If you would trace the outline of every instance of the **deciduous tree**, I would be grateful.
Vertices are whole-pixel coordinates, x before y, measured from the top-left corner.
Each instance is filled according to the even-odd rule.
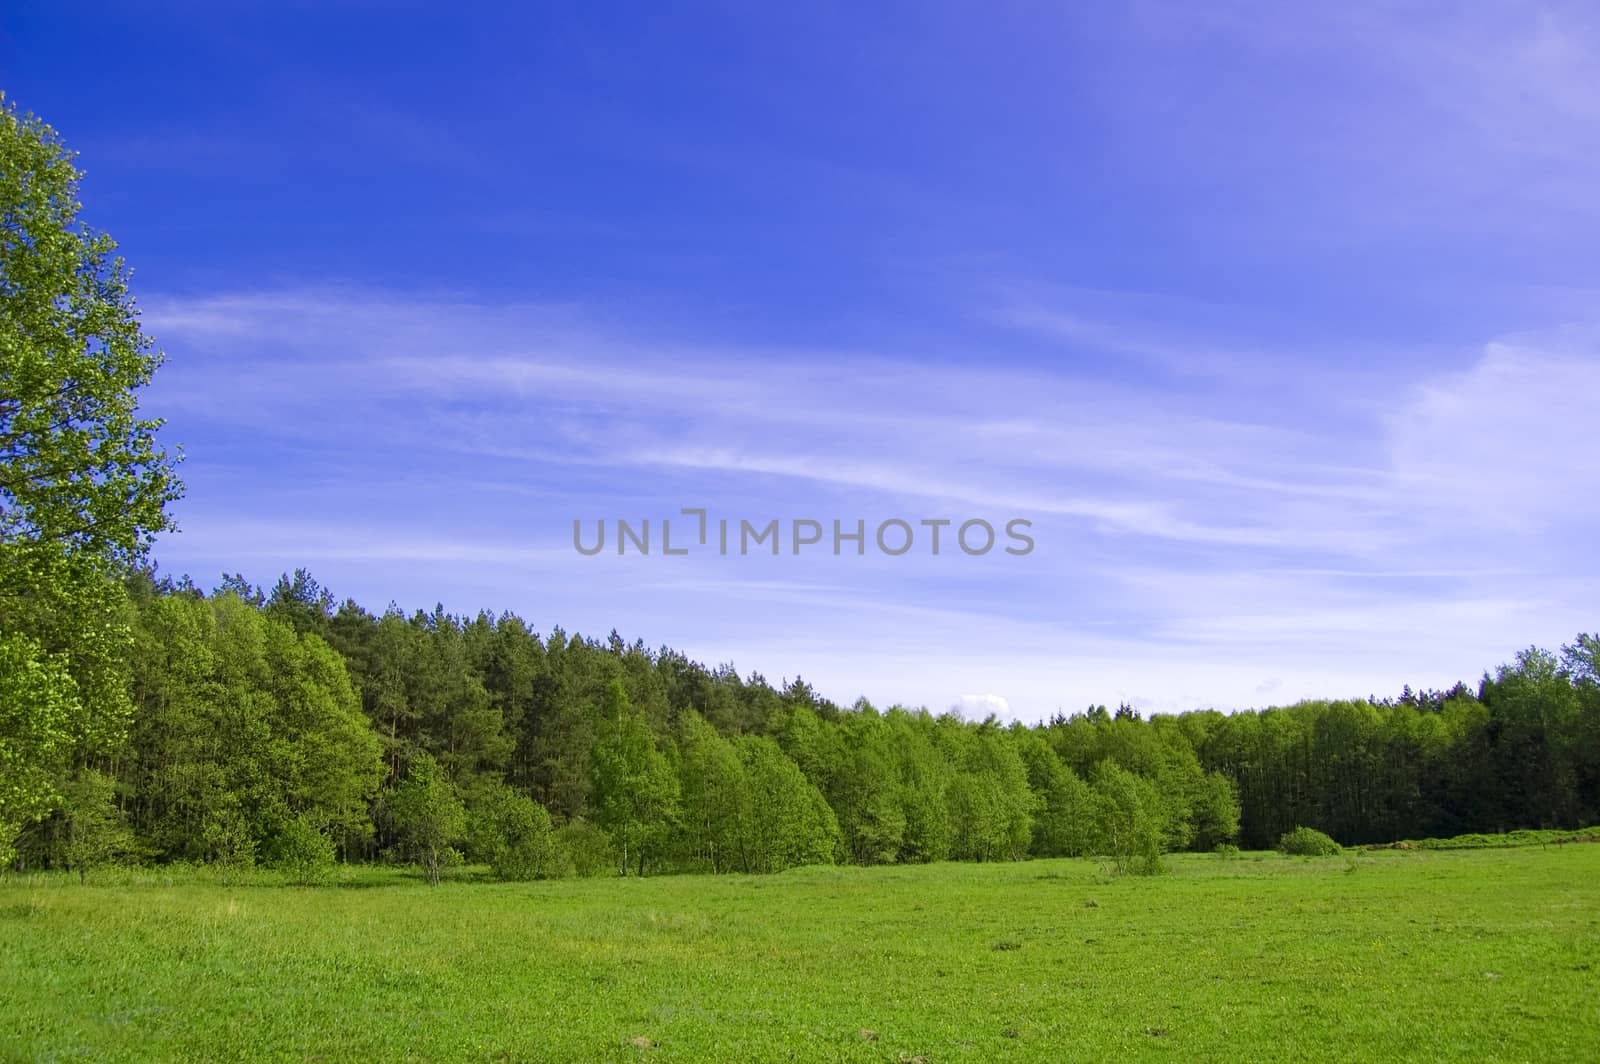
[[[454,847],[465,835],[466,825],[465,809],[454,785],[439,765],[429,754],[419,754],[411,763],[407,777],[390,794],[385,804],[388,818],[399,837],[402,853],[421,866],[430,885],[439,885],[441,867],[458,857]]]

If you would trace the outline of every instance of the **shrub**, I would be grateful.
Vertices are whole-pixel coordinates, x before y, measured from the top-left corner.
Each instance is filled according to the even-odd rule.
[[[278,832],[271,847],[271,866],[287,875],[292,881],[304,885],[326,882],[330,878],[336,859],[334,842],[307,817],[303,815],[286,822]]]
[[[1315,829],[1300,826],[1280,836],[1278,849],[1287,855],[1302,856],[1330,856],[1340,854],[1341,846],[1328,835]]]
[[[232,871],[248,870],[256,864],[256,841],[242,817],[235,811],[225,810],[213,817],[208,817],[201,830],[201,840],[207,862]]]
[[[529,796],[503,784],[495,784],[481,790],[467,813],[467,840],[469,856],[490,865],[491,874],[497,879],[516,881],[550,878],[560,874],[560,855],[548,812]]]
[[[520,812],[512,830],[508,830],[506,846],[495,854],[491,862],[491,869],[496,878],[503,880],[528,880],[548,878],[558,875],[558,847],[548,814],[544,808],[528,799],[525,807],[519,803]]]
[[[560,877],[562,870],[561,856],[552,833],[547,832],[543,835],[511,846],[497,856],[491,865],[491,871],[495,878],[504,881],[523,881]]]
[[[588,877],[614,870],[616,863],[616,852],[608,835],[595,824],[580,818],[573,818],[554,832],[560,851],[556,859],[578,876]]]
[[[1239,847],[1230,843],[1222,842],[1214,846],[1214,851],[1219,858],[1226,860],[1235,859],[1239,857],[1240,853]]]

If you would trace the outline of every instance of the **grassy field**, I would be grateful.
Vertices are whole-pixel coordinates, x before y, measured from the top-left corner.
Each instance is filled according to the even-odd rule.
[[[8,1060],[963,1061],[1137,1058],[1179,1061],[1331,1059],[1600,1060],[1600,844],[1495,851],[1387,852],[1311,860],[1265,855],[1178,857],[1164,878],[1113,878],[1091,860],[867,869],[812,869],[769,877],[676,877],[513,884],[454,882],[432,889],[396,871],[359,870],[340,886],[308,888],[126,873],[86,887],[58,877],[0,881],[0,1056]]]

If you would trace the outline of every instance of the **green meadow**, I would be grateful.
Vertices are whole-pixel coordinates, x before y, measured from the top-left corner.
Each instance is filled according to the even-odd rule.
[[[1097,860],[801,869],[767,877],[699,876],[490,884],[467,870],[433,888],[404,870],[350,869],[332,886],[296,888],[261,876],[226,882],[216,871],[112,870],[86,885],[55,875],[0,879],[0,1056],[7,1060],[955,1061],[1034,1060],[1600,1060],[1600,845],[1568,845],[1505,850],[1352,852],[1332,858],[1173,856],[1169,876],[1118,877]]]

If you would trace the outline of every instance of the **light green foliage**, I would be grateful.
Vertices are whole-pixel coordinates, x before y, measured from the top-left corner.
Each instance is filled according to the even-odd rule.
[[[111,778],[92,768],[82,768],[75,772],[64,788],[64,800],[61,816],[61,855],[63,866],[78,873],[80,882],[86,881],[92,871],[133,854],[136,848],[134,838],[116,801],[116,786]]]
[[[837,752],[837,763],[827,775],[829,788],[825,795],[835,813],[841,832],[844,856],[860,865],[895,862],[904,845],[906,821],[890,726],[870,705],[861,705],[840,722],[841,748]]]
[[[321,823],[357,835],[367,827],[367,803],[376,790],[381,774],[379,745],[359,707],[341,658],[316,635],[297,636],[286,626],[269,623],[265,626],[265,667],[275,704],[270,723],[281,765],[278,773],[285,783],[284,801],[290,809],[311,814]]]
[[[46,655],[37,643],[22,635],[0,635],[0,869],[9,864],[15,856],[14,842],[24,826],[48,813],[61,797],[54,783],[70,749],[70,721],[76,702],[76,687],[63,660]]]
[[[1167,805],[1163,797],[1149,781],[1107,760],[1098,765],[1093,774],[1098,850],[1112,856],[1119,872],[1152,875],[1165,870],[1164,855],[1169,834]]]
[[[1190,812],[1193,829],[1191,843],[1196,850],[1212,850],[1237,838],[1239,831],[1240,808],[1236,788],[1232,781],[1218,771],[1205,774],[1192,798]]]
[[[283,821],[307,813],[349,860],[373,859],[396,838],[374,835],[367,815],[376,780],[428,752],[471,804],[503,782],[546,808],[555,822],[604,823],[610,852],[627,869],[736,871],[793,864],[762,839],[754,862],[741,850],[758,798],[731,736],[713,728],[688,699],[718,704],[718,718],[772,739],[826,804],[840,832],[833,860],[864,864],[1111,852],[1107,824],[1159,825],[1161,839],[1143,855],[1120,833],[1125,866],[1155,867],[1148,854],[1212,848],[1223,842],[1270,845],[1297,822],[1315,823],[1354,843],[1391,840],[1412,826],[1465,824],[1500,836],[1528,816],[1573,827],[1585,822],[1600,778],[1588,740],[1600,720],[1600,685],[1589,677],[1584,637],[1561,657],[1529,652],[1485,682],[1482,701],[1462,689],[1391,704],[1320,702],[1233,716],[1205,712],[1141,721],[1131,712],[1082,714],[1028,729],[859,703],[843,711],[793,683],[780,695],[755,676],[747,683],[729,668],[707,673],[674,654],[552,634],[543,641],[513,617],[460,619],[439,612],[373,617],[349,602],[339,607],[304,571],[264,594],[235,576],[211,599],[193,589],[134,578],[96,607],[132,620],[133,652],[101,676],[128,669],[136,719],[127,747],[116,744],[117,717],[69,712],[68,740],[37,780],[56,794],[70,763],[111,767],[141,853],[162,860],[249,862],[269,858],[271,840]],[[58,819],[37,819],[15,839],[16,866],[35,868],[59,864]],[[1086,780],[1105,762],[1144,781],[1136,802],[1106,801]],[[84,653],[51,652],[36,638],[28,654],[63,663],[81,693]],[[552,871],[584,863],[557,848]],[[808,827],[790,849],[815,856]]]
[[[632,706],[620,681],[610,684],[591,756],[592,785],[597,822],[609,832],[621,858],[621,875],[628,875],[630,858],[636,859],[642,875],[647,849],[664,841],[678,813],[678,778],[658,748],[641,712]]]
[[[510,881],[555,878],[565,873],[566,864],[564,856],[556,842],[547,811],[527,798],[529,804],[526,822],[512,838],[511,842],[491,863],[491,872],[500,880]]]
[[[140,607],[141,651],[135,661],[135,685],[139,714],[131,737],[132,767],[138,798],[133,807],[134,822],[162,855],[197,860],[242,859],[246,851],[258,852],[284,821],[304,814],[320,827],[346,838],[361,838],[369,831],[368,806],[383,773],[379,741],[369,726],[339,656],[315,634],[298,635],[286,622],[273,621],[229,591],[209,599],[180,594],[151,597]]]
[[[747,799],[748,789],[745,770],[734,747],[697,713],[689,711],[679,721],[679,769],[683,838],[688,853],[692,859],[704,862],[713,873],[728,870],[738,862],[740,815]]]
[[[123,663],[130,640],[117,576],[141,556],[154,534],[170,526],[164,507],[181,493],[171,462],[154,443],[159,422],[138,417],[136,394],[161,362],[143,335],[114,241],[79,223],[78,173],[55,132],[32,116],[22,116],[0,95],[0,649],[0,867],[10,863],[18,830],[53,809],[60,792],[48,781],[61,772],[60,759],[112,754],[125,733],[130,709]]]
[[[959,743],[952,750],[962,768],[954,776],[947,793],[953,829],[952,857],[976,861],[1018,859],[1027,853],[1031,838],[1036,799],[1029,785],[1027,771],[1009,732],[994,726],[985,726],[972,731],[962,730],[949,733]]]
[[[525,794],[503,784],[490,784],[474,795],[467,812],[467,848],[469,858],[488,864],[496,878],[509,881],[542,879],[559,875],[563,870],[559,849],[548,812]]]
[[[1600,1008],[1593,989],[1600,939],[1592,922],[1600,845],[1445,853],[1370,853],[1354,877],[1338,863],[1172,856],[1170,876],[1102,878],[1095,863],[1078,860],[796,870],[773,877],[701,876],[462,884],[431,890],[391,868],[354,869],[362,890],[286,891],[263,874],[261,886],[217,885],[208,872],[136,871],[83,888],[50,878],[0,880],[0,987],[4,987],[4,1056],[20,1060],[361,1061],[837,1062],[1244,1061],[1590,1061],[1600,1059]]]
[[[325,882],[331,877],[336,861],[335,845],[308,815],[302,814],[283,822],[270,844],[270,866],[283,872],[293,881],[302,885],[311,885]]]
[[[845,760],[846,753],[843,738],[838,731],[820,719],[808,700],[789,709],[778,730],[778,740],[785,754],[793,760],[807,778],[823,793],[829,793],[834,777]]]
[[[823,796],[773,740],[761,737],[744,737],[736,745],[746,776],[745,800],[741,805],[739,825],[739,851],[743,871],[760,873],[775,872],[802,865],[832,863],[839,841],[839,829],[834,815]]]
[[[1113,717],[1100,711],[1057,722],[1043,735],[1067,767],[1086,779],[1101,762],[1108,761],[1151,782],[1160,796],[1159,818],[1162,826],[1164,850],[1209,849],[1238,835],[1240,814],[1238,793],[1231,780],[1221,772],[1207,770],[1200,753],[1208,744],[1208,729],[1215,725],[1206,713],[1189,714],[1181,717],[1157,716],[1145,722],[1130,714]]]
[[[0,540],[0,635],[25,636],[65,666],[74,684],[74,696],[68,704],[67,725],[75,761],[114,756],[124,740],[132,713],[127,665],[132,643],[131,616],[126,594],[107,560],[71,551],[65,546],[49,542]]]
[[[463,840],[467,826],[465,809],[455,787],[442,768],[430,755],[420,754],[412,761],[407,777],[387,797],[384,804],[387,819],[399,838],[402,854],[420,866],[430,884],[438,886],[441,868],[460,859],[454,845]]]
[[[950,856],[954,829],[947,797],[955,766],[944,758],[934,741],[935,721],[926,711],[911,713],[901,710],[891,710],[886,717],[893,731],[900,777],[900,806],[906,819],[899,860],[917,863],[945,860]]]
[[[557,858],[564,873],[568,869],[578,877],[589,877],[612,874],[617,865],[617,854],[609,835],[597,825],[581,818],[575,818],[561,825],[555,832]]]
[[[1089,785],[1063,764],[1046,742],[1036,735],[1025,733],[1017,738],[1019,752],[1027,767],[1029,785],[1036,798],[1031,852],[1038,857],[1081,856],[1092,852],[1096,839],[1094,794]]]
[[[180,494],[170,461],[154,443],[160,421],[139,418],[135,392],[149,381],[161,359],[141,332],[124,265],[110,237],[87,229],[78,219],[78,173],[53,129],[0,100],[0,542],[52,544],[74,554],[125,562],[139,556],[154,534],[169,526],[164,507]]]
[[[1284,834],[1279,841],[1279,850],[1287,855],[1300,856],[1331,856],[1341,853],[1341,847],[1336,841],[1323,832],[1308,827],[1300,826]]]
[[[259,853],[260,839],[252,826],[231,802],[207,812],[200,824],[197,846],[206,861],[224,868],[235,869],[248,869],[255,866]]]

